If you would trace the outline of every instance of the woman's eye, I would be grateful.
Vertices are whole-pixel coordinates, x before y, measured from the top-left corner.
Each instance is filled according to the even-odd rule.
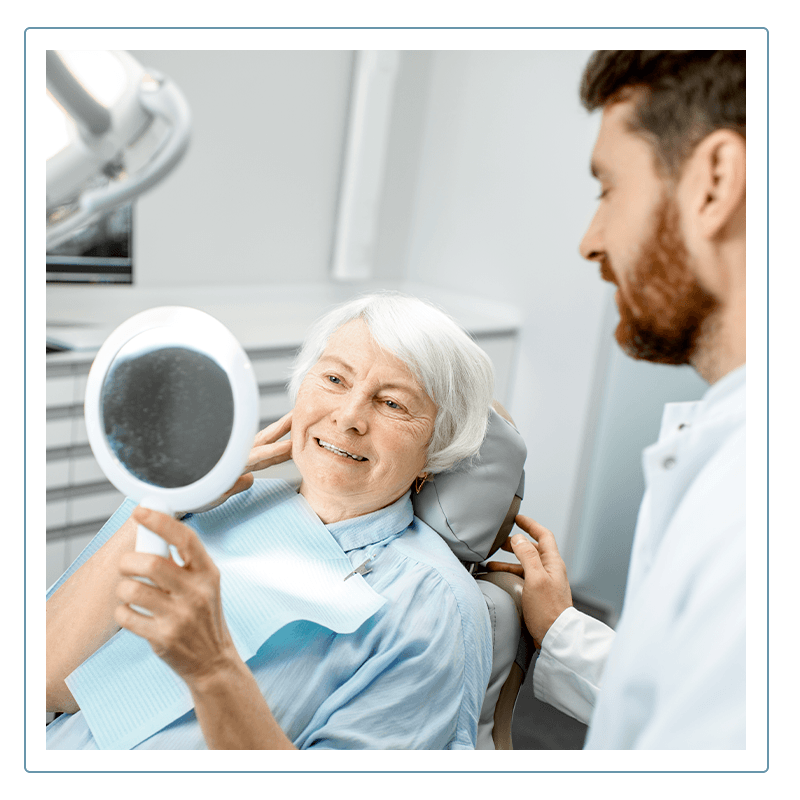
[[[387,400],[388,401],[385,401],[386,405],[393,409],[394,410],[398,410],[401,408],[398,404],[391,400]]]
[[[331,375],[330,375],[328,376],[327,376],[329,381],[332,383],[339,385],[341,382],[339,378],[335,376]]]

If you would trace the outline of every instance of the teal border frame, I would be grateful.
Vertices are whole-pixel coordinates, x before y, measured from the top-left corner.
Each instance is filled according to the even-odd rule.
[[[769,29],[744,26],[712,27],[708,26],[659,27],[653,26],[608,27],[528,26],[334,26],[212,27],[201,26],[195,27],[168,26],[160,27],[84,27],[76,26],[55,28],[31,27],[26,29],[24,54],[25,74],[27,80],[28,46],[28,35],[37,32],[44,34],[56,31],[86,32],[105,31],[130,32],[134,31],[227,32],[294,32],[298,33],[338,31],[351,33],[382,32],[393,34],[400,32],[493,32],[592,31],[658,31],[762,31],[766,33],[766,73],[767,83],[766,106],[766,205],[767,287],[766,291],[767,321],[769,317],[769,86]],[[567,769],[507,769],[499,768],[485,769],[412,769],[408,765],[394,769],[312,769],[315,774],[334,774],[340,772],[347,774],[383,774],[389,772],[406,772],[410,774],[496,773],[511,774],[564,774],[578,772],[589,774],[651,774],[655,772],[665,772],[679,774],[759,773],[769,771],[769,703],[767,703],[766,738],[766,765],[760,769],[598,769],[574,767]],[[155,772],[169,774],[184,774],[201,772],[205,774],[225,773],[258,774],[303,774],[309,772],[309,764],[302,769],[239,769],[229,767],[217,770],[199,769],[85,769],[64,767],[60,769],[29,769],[28,735],[27,722],[24,734],[24,760],[26,772],[88,773],[105,774],[124,772]],[[29,397],[27,391],[29,377],[27,369],[28,362],[35,364],[27,346],[31,339],[31,331],[35,329],[32,315],[28,315],[27,271],[28,245],[31,235],[26,223],[24,228],[25,246],[24,256],[26,267],[23,291],[24,304],[23,323],[26,333],[24,350],[25,408],[25,430],[27,431],[27,414]],[[767,433],[769,430],[769,331],[767,327],[766,336]],[[767,538],[769,535],[769,443],[767,439],[766,482]],[[32,218],[36,217],[30,209],[40,206],[32,191],[29,195],[26,189],[24,203]],[[28,592],[27,578],[29,566],[26,558],[24,562],[25,588],[26,599]],[[26,456],[23,472],[28,480],[31,465]],[[766,687],[769,700],[769,660],[767,655]],[[25,516],[23,522],[26,532],[29,521],[26,502]],[[28,643],[26,638],[25,675],[28,675],[27,647]],[[766,566],[767,586],[769,585],[769,560],[767,556]],[[766,636],[767,654],[769,642],[769,629],[767,625]],[[26,127],[26,165],[28,157],[27,150],[28,132]],[[769,597],[767,592],[767,616],[769,613]],[[499,49],[471,47],[466,49]],[[29,689],[26,679],[25,696]],[[27,185],[28,174],[26,168],[25,179]],[[41,485],[34,480],[31,485]],[[236,49],[226,45],[225,49]],[[28,550],[26,537],[26,556]]]

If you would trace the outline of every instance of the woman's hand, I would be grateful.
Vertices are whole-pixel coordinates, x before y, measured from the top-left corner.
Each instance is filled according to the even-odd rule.
[[[170,516],[137,506],[131,518],[158,534],[177,549],[184,566],[170,559],[146,553],[128,552],[119,561],[122,576],[116,595],[123,602],[115,609],[115,619],[120,626],[146,639],[154,650],[186,683],[192,695],[196,717],[209,749],[295,749],[274,718],[253,675],[236,651],[223,614],[220,590],[220,573],[193,530]],[[132,609],[129,604],[148,610],[152,616],[147,616]],[[154,586],[138,581],[135,577],[144,577],[152,581]]]
[[[291,411],[261,431],[256,435],[246,468],[246,472],[257,471],[290,460],[292,444],[290,439],[278,441],[291,430],[292,413]]]
[[[129,552],[120,557],[119,568],[123,577],[117,587],[117,597],[121,602],[114,614],[117,624],[148,640],[156,655],[163,659],[190,686],[226,670],[239,659],[223,615],[220,590],[220,573],[192,529],[167,515],[137,506],[132,515],[133,519],[151,530],[176,547],[184,566],[179,566],[173,559],[145,553]],[[132,609],[131,604],[147,610],[153,616],[147,616]],[[136,579],[141,576],[152,581],[152,586]]]
[[[233,487],[218,499],[197,509],[193,509],[190,513],[202,513],[210,510],[220,505],[234,495],[247,490],[251,487],[254,481],[253,471],[259,471],[291,459],[291,439],[278,441],[291,430],[291,411],[256,435],[244,472],[237,480]]]

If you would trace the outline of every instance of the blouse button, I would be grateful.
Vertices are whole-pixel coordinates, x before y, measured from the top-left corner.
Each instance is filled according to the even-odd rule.
[[[676,459],[670,456],[664,459],[662,465],[664,469],[672,469],[676,464]]]

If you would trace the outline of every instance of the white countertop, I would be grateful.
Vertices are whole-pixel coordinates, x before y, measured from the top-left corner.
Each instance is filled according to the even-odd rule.
[[[229,328],[246,350],[272,347],[296,347],[301,343],[310,324],[330,307],[363,293],[380,289],[393,289],[430,300],[452,316],[473,335],[514,334],[520,326],[521,315],[518,308],[471,295],[419,284],[329,283],[322,284],[176,287],[141,288],[136,286],[92,285],[48,285],[47,290],[47,343],[69,348],[67,352],[48,355],[48,360],[65,361],[82,360],[97,350],[113,329],[134,314],[152,307],[168,305],[190,306],[209,313]]]

